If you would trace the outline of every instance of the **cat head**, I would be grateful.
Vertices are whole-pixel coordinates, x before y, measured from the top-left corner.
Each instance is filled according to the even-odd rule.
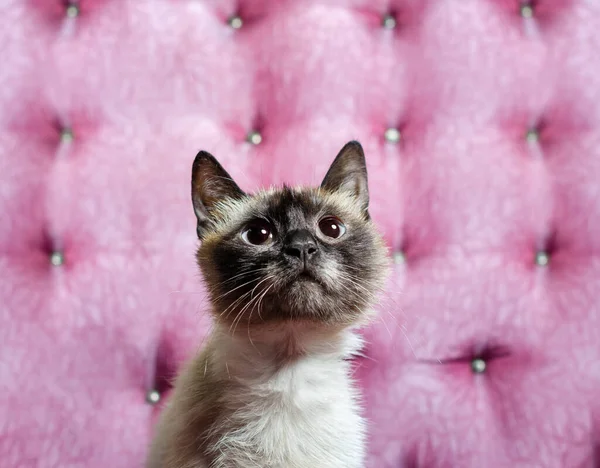
[[[243,192],[213,156],[201,151],[195,158],[192,173],[192,199],[197,221],[197,234],[201,242],[196,258],[207,284],[216,320],[228,324],[258,325],[284,321],[309,321],[343,326],[354,324],[367,318],[376,295],[383,286],[387,270],[387,250],[369,215],[369,197],[365,159],[361,144],[353,141],[345,145],[334,160],[320,187],[274,188],[253,194]]]

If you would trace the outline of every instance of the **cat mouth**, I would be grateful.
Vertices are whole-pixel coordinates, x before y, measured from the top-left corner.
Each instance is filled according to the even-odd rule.
[[[292,281],[292,283],[309,284],[313,284],[323,286],[322,282],[318,276],[314,272],[305,269],[301,271],[296,275]]]
[[[313,274],[308,271],[305,270],[300,273],[297,276],[296,280],[299,281],[308,281],[317,282],[316,278]]]

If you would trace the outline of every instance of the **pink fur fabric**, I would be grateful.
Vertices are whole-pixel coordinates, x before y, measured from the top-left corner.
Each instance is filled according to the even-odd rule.
[[[208,328],[205,294],[194,263],[195,227],[189,191],[191,161],[200,148],[214,153],[246,190],[274,183],[317,183],[340,147],[349,139],[360,139],[368,157],[373,213],[397,261],[376,322],[364,333],[369,343],[356,368],[371,425],[369,468],[479,468],[483,467],[592,468],[600,464],[600,2],[590,0],[541,0],[523,6],[519,0],[84,0],[66,7],[62,0],[3,0],[0,5],[0,461],[2,468],[141,468],[159,405],[148,403],[154,397],[168,398],[168,382],[184,359],[199,348]]]

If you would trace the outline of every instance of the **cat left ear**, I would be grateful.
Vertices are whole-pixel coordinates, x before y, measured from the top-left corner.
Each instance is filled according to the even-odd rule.
[[[239,199],[246,195],[238,186],[227,172],[211,154],[205,151],[200,151],[195,158],[192,169],[192,199],[194,211],[197,219],[197,235],[201,240],[212,220],[214,209],[217,202],[227,198]]]
[[[350,141],[339,152],[329,169],[320,187],[330,191],[343,191],[355,197],[361,208],[364,212],[367,219],[369,218],[368,208],[369,200],[367,171],[364,153],[363,149],[360,143],[356,141]]]

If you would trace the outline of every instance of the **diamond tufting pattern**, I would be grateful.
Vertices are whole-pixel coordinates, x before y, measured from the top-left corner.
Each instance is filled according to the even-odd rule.
[[[317,183],[339,148],[349,139],[360,139],[368,156],[373,216],[390,246],[394,271],[380,307],[380,319],[364,332],[369,344],[356,369],[370,423],[369,468],[481,468],[597,468],[600,439],[600,39],[600,2],[593,0],[72,0],[5,0],[0,5],[0,465],[4,468],[141,468],[155,418],[169,395],[169,382],[183,360],[199,347],[208,329],[205,294],[194,265],[195,227],[188,191],[191,162],[199,148],[213,152],[246,190],[273,183]]]

